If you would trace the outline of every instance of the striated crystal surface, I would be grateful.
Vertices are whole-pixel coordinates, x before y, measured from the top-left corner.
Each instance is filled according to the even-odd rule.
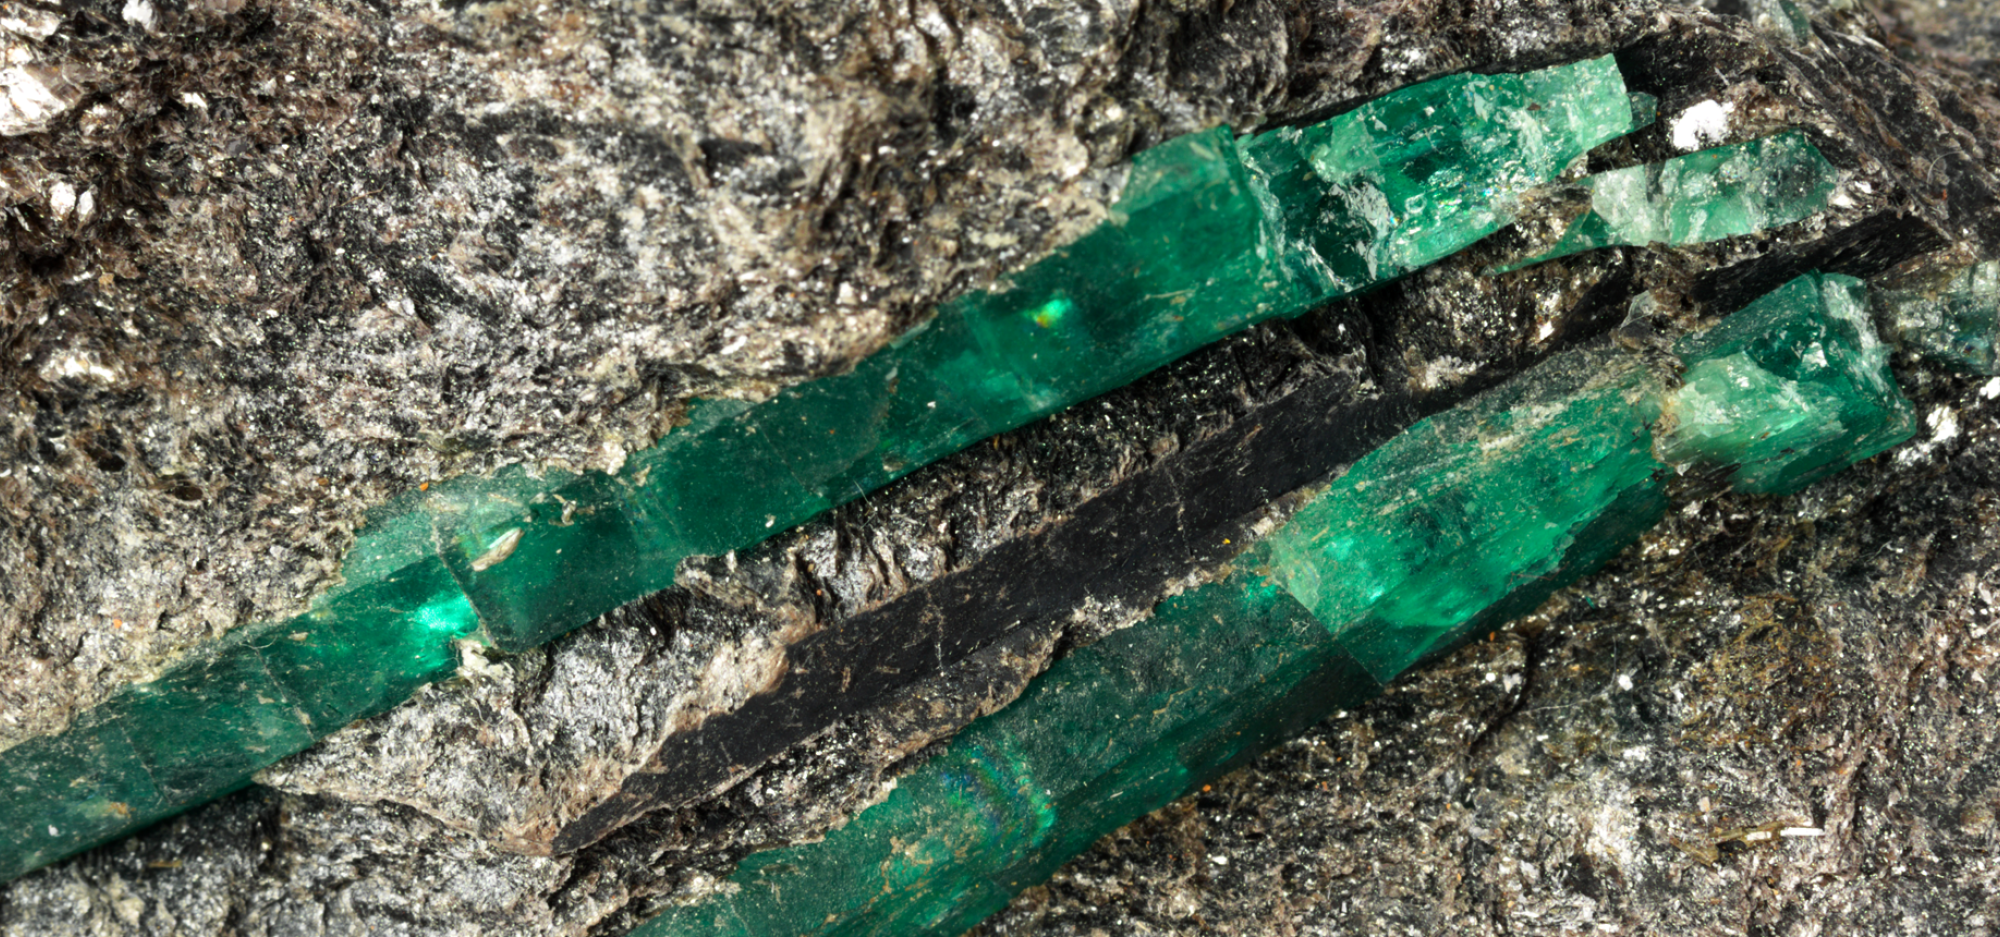
[[[1882,290],[1876,299],[1886,312],[1889,332],[1900,345],[1963,372],[1982,375],[2000,374],[2000,261],[1989,261],[1962,269],[1931,289]]]
[[[1801,220],[1826,206],[1839,175],[1801,132],[1791,131],[1753,141],[1701,151],[1663,162],[1600,173],[1584,181],[1591,191],[1590,209],[1570,225],[1556,245],[1545,253],[1502,269],[1509,270],[1600,247],[1616,245],[1693,244],[1749,234]]]
[[[162,797],[171,804],[190,806],[247,784],[251,773],[310,745],[314,739],[309,718],[297,698],[276,680],[253,645],[239,640],[223,642],[179,663],[155,680],[128,686],[84,717],[89,722],[117,726],[125,735]]]
[[[1762,297],[1705,333],[1684,339],[1675,349],[1688,365],[1684,386],[1665,406],[1671,428],[1660,445],[1662,456],[1673,462],[1733,467],[1731,486],[1746,493],[1790,493],[1905,440],[1914,432],[1914,411],[1888,370],[1888,349],[1877,336],[1869,315],[1865,286],[1851,277],[1809,273]]]
[[[1231,133],[1224,127],[1171,140],[1135,157],[1125,191],[1103,224],[1076,241],[1012,276],[1007,288],[968,294],[942,307],[939,318],[961,317],[977,354],[960,384],[977,410],[1001,416],[1002,424],[1016,425],[1127,382],[1205,343],[1267,317],[1302,312],[1317,295],[1285,265]]]
[[[86,721],[59,735],[32,739],[9,749],[0,760],[0,822],[8,832],[5,847],[0,849],[0,877],[9,879],[135,829],[179,810],[161,793],[120,725]]]

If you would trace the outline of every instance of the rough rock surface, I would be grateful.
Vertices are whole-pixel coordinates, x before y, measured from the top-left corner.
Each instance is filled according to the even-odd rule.
[[[1804,125],[1846,175],[1836,211],[1767,235],[1679,251],[1609,250],[1494,279],[1479,272],[1560,229],[1552,211],[1388,290],[1221,344],[1137,385],[954,458],[754,551],[685,566],[683,586],[515,660],[468,660],[464,676],[273,769],[262,786],[0,889],[6,934],[616,934],[674,895],[697,893],[749,849],[812,834],[879,793],[884,775],[975,714],[1005,702],[1055,651],[1132,621],[1143,608],[1083,606],[1060,638],[998,645],[882,712],[843,723],[714,800],[656,814],[580,854],[538,856],[550,825],[644,762],[677,709],[728,704],[733,676],[789,628],[848,616],[968,565],[1317,373],[1449,385],[1530,351],[1557,328],[1610,328],[1645,289],[1659,313],[1623,336],[1679,327],[1811,265],[1874,276],[2000,251],[1998,20],[1985,5],[1821,8],[1817,36],[1798,46],[1749,28],[1726,3],[1711,13],[1637,3],[840,4],[158,3],[0,4],[0,598],[0,745],[45,731],[194,641],[299,607],[327,580],[367,508],[428,479],[519,461],[607,467],[669,426],[687,396],[754,395],[844,366],[957,290],[986,281],[1091,223],[1133,149],[1199,126],[1301,119],[1437,73],[1527,67],[1620,49],[1640,88],[1660,95],[1662,125],[1596,157],[1621,162],[1673,155],[1672,120],[1704,100],[1730,105],[1726,142]],[[2000,790],[1990,646],[2000,592],[2000,385],[1947,376],[1907,359],[1901,373],[1927,423],[1912,445],[1790,500],[1701,497],[1633,553],[1516,626],[1400,683],[1383,699],[1113,837],[986,926],[996,933],[1979,933],[1997,920],[1992,853]]]

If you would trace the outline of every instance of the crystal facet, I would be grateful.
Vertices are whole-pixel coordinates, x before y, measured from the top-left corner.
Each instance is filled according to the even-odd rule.
[[[1319,125],[1273,130],[1243,143],[1245,160],[1264,182],[1270,207],[1299,266],[1324,283],[1327,297],[1356,292],[1446,256],[1492,233],[1511,218],[1516,196],[1551,180],[1583,152],[1641,126],[1615,64],[1607,57],[1521,75],[1456,75],[1393,93]]]
[[[1878,338],[1869,315],[1864,284],[1846,276],[1808,274],[1755,301],[1708,332],[1683,340],[1676,350],[1689,365],[1684,386],[1666,406],[1673,424],[1660,449],[1671,462],[1733,467],[1732,487],[1748,493],[1790,493],[1908,439],[1914,430],[1914,413],[1887,367],[1888,349]]]
[[[1630,358],[1602,353],[1563,355],[1466,406],[1421,422],[1360,461],[1261,547],[1273,577],[1338,633],[1378,679],[1386,680],[1479,621],[1481,612],[1519,591],[1529,609],[1583,571],[1567,557],[1591,546],[1577,537],[1614,506],[1631,515],[1629,526],[1643,532],[1657,522],[1666,503],[1654,476],[1664,468],[1652,455],[1650,425],[1657,418],[1664,389],[1658,378]]]

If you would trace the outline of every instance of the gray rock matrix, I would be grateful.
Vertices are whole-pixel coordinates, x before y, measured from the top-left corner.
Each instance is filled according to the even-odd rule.
[[[954,457],[757,549],[683,564],[680,586],[517,659],[467,657],[461,676],[267,771],[259,786],[0,888],[0,933],[11,935],[612,935],[715,884],[747,852],[821,833],[970,718],[1003,704],[1056,653],[1139,619],[1145,608],[1085,602],[1052,640],[1002,642],[877,713],[844,722],[709,800],[660,811],[579,853],[551,854],[552,834],[644,765],[675,722],[740,700],[743,672],[778,644],[967,566],[1314,376],[1443,385],[1511,366],[1583,309],[1614,308],[1646,291],[1658,331],[1698,325],[1766,272],[1812,262],[1892,280],[2000,253],[2000,14],[1984,1],[1816,6],[1811,35],[1789,33],[1775,5],[1692,7],[1598,0],[907,3],[560,3],[29,0],[0,7],[0,747],[60,728],[111,691],[232,627],[296,613],[330,581],[367,510],[431,480],[515,464],[611,469],[672,426],[691,397],[755,397],[849,365],[961,290],[986,285],[1100,219],[1134,150],[1219,122],[1244,130],[1310,118],[1418,80],[1464,70],[1519,70],[1613,51],[1660,103],[1661,124],[1598,156],[1623,162],[1674,156],[1682,116],[1728,114],[1706,145],[1803,126],[1844,174],[1832,211],[1766,235],[1686,249],[1608,249],[1496,279],[1479,272],[1561,231],[1561,198],[1525,207],[1519,226],[1386,290],[1235,337],[1123,390]],[[1912,443],[1794,498],[1710,497],[1691,479],[1685,508],[1605,572],[1243,770],[1103,841],[980,929],[996,934],[1989,934],[2000,922],[2000,719],[1994,713],[2000,598],[2000,382],[1950,375],[1906,355],[1895,362],[1923,423]]]

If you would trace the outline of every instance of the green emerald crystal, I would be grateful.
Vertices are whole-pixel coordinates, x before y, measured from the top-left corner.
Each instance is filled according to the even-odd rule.
[[[659,540],[645,536],[630,517],[620,484],[602,473],[532,478],[517,467],[476,486],[452,486],[433,496],[430,503],[443,558],[478,613],[488,642],[507,653],[527,650],[582,625],[640,595],[666,587],[680,555],[657,550]]]
[[[342,580],[293,620],[253,625],[90,712],[71,734],[0,753],[6,817],[67,817],[48,838],[0,852],[0,868],[21,871],[246,783],[250,774],[351,720],[383,711],[423,684],[454,673],[456,639],[474,639],[511,653],[537,645],[670,584],[682,559],[743,549],[973,442],[1124,384],[1233,331],[1381,283],[1454,252],[1496,229],[1522,191],[1548,181],[1591,147],[1634,128],[1632,100],[1607,56],[1523,75],[1457,76],[1402,90],[1323,123],[1238,141],[1225,127],[1187,135],[1139,154],[1104,224],[989,291],[965,295],[848,373],[794,387],[759,405],[710,401],[615,475],[507,472],[453,479],[401,498],[373,514],[342,566]],[[1024,753],[1037,784],[1062,791],[1124,777],[1163,796],[1237,749],[1186,726],[1157,731],[1183,740],[1171,759],[1151,744],[1068,768]],[[1041,839],[1010,863],[1047,862]],[[994,737],[992,752],[1040,744]],[[1115,691],[1161,694],[1164,682]],[[59,775],[85,778],[75,787],[51,783]],[[1083,794],[1079,817],[1100,808]],[[1217,710],[1215,726],[1240,718]]]
[[[1813,37],[1810,20],[1801,7],[1793,0],[1748,0],[1749,19],[1759,30],[1793,45],[1803,45]]]
[[[84,717],[87,721],[120,727],[164,800],[189,807],[248,783],[250,774],[310,745],[314,739],[309,719],[298,699],[273,676],[259,653],[241,641],[224,641],[182,661],[155,680],[128,686]]]
[[[1255,189],[1226,127],[1179,138],[1135,156],[1125,193],[1111,208],[1106,223],[1014,276],[1003,291],[971,293],[942,307],[939,318],[962,317],[976,355],[960,362],[958,383],[979,411],[1000,416],[999,423],[1014,426],[1128,382],[1170,360],[1263,318],[1300,312],[1315,298],[1309,286],[1296,281],[1275,247]]]
[[[1889,332],[1900,345],[1962,372],[1981,375],[2000,374],[2000,261],[1990,261],[1961,269],[1931,288],[1883,290],[1876,295],[1887,316]]]
[[[1356,463],[1331,489],[1260,546],[1272,576],[1339,634],[1377,678],[1386,680],[1478,623],[1480,612],[1519,592],[1529,608],[1588,568],[1566,560],[1574,550],[1589,550],[1596,542],[1577,539],[1615,505],[1624,528],[1642,531],[1655,525],[1666,506],[1656,476],[1666,467],[1653,457],[1651,431],[1665,391],[1658,378],[1630,357],[1607,353],[1562,355],[1467,406],[1427,419]]]
[[[1810,274],[1681,345],[1698,371],[1712,362],[1752,361],[1772,377],[1732,384],[1730,408],[1782,411],[1789,438],[1819,440],[1803,451],[1758,431],[1700,436],[1699,454],[1672,415],[1705,406],[1714,391],[1705,375],[1672,393],[1646,365],[1611,351],[1570,352],[1455,410],[1424,421],[1360,461],[1238,562],[1232,576],[1161,603],[1150,619],[1059,660],[1010,706],[965,728],[942,753],[901,779],[892,794],[819,842],[754,854],[712,895],[669,911],[634,931],[643,936],[788,934],[957,934],[976,924],[1102,835],[1213,778],[1332,711],[1365,699],[1406,665],[1437,652],[1476,626],[1532,609],[1557,587],[1601,566],[1661,519],[1667,506],[1655,447],[1735,472],[1737,482],[1763,486],[1767,476],[1856,461],[1876,451],[1902,399],[1883,371],[1849,279]],[[1823,396],[1799,391],[1806,383],[1851,391]]]
[[[480,623],[472,604],[443,563],[433,557],[388,574],[377,581],[333,596],[306,614],[282,623],[248,629],[235,639],[260,655],[273,678],[297,700],[317,737],[329,734],[353,721],[386,712],[423,685],[455,674],[459,658],[453,642],[476,634]]]
[[[1511,219],[1517,195],[1554,179],[1567,165],[1593,147],[1643,125],[1613,61],[1606,57],[1520,75],[1456,75],[1393,93],[1319,125],[1270,131],[1242,143],[1245,160],[1263,182],[1289,251],[1329,297],[1356,292],[1447,256],[1494,232]]]
[[[1888,371],[1888,348],[1878,339],[1869,314],[1864,284],[1847,276],[1811,274],[1794,280],[1729,317],[1712,330],[1682,341],[1675,349],[1688,364],[1683,387],[1666,406],[1671,428],[1661,443],[1662,456],[1672,461],[1733,468],[1732,488],[1748,493],[1790,493],[1908,439],[1915,427],[1913,408]]]
[[[31,739],[7,750],[0,759],[0,822],[9,833],[6,848],[0,848],[0,879],[9,879],[176,812],[151,779],[151,775],[119,725],[85,721],[59,735]]]
[[[1610,56],[1520,75],[1458,75],[1404,89],[1314,126],[1280,129],[1239,141],[1222,128],[1180,138],[1136,156],[1125,192],[1098,229],[1012,277],[1004,289],[968,295],[943,307],[934,328],[949,335],[965,328],[978,352],[936,356],[963,401],[995,428],[1010,427],[1125,383],[1214,339],[1269,317],[1297,314],[1328,300],[1374,286],[1461,250],[1508,220],[1516,196],[1551,179],[1586,150],[1635,128],[1632,101]]]
[[[1839,175],[1801,132],[1792,131],[1753,141],[1706,150],[1658,163],[1616,170],[1589,177],[1590,209],[1570,225],[1555,246],[1539,256],[1501,268],[1502,272],[1592,249],[1616,245],[1687,245],[1736,237],[1801,220],[1827,206]]]

